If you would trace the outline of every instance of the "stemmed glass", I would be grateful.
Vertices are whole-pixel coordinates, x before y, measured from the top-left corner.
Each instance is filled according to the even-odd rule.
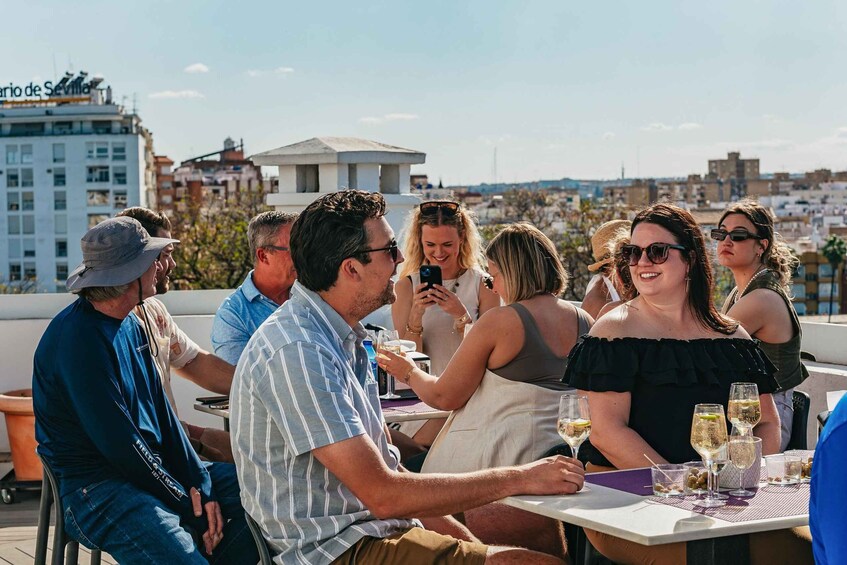
[[[695,501],[695,505],[708,508],[722,506],[726,503],[715,496],[715,487],[717,478],[715,461],[719,458],[721,449],[726,447],[727,441],[727,429],[723,406],[719,404],[696,404],[694,411],[691,430],[691,445],[700,455],[709,474],[708,490],[705,498]]]
[[[557,431],[571,449],[573,458],[577,459],[579,447],[589,436],[591,431],[591,423],[588,396],[567,394],[561,396],[560,401]]]
[[[400,344],[398,332],[395,330],[383,330],[379,333],[377,346],[379,350],[386,350],[399,355],[403,354],[402,348]],[[395,393],[395,377],[386,372],[386,393],[378,397],[385,400],[399,399],[403,398]]]
[[[760,438],[750,435],[737,427],[734,427],[730,435],[729,442],[729,455],[733,465],[739,469],[739,485],[738,489],[729,492],[730,495],[741,498],[752,497],[755,493],[745,489],[743,485],[743,476],[745,471],[755,464],[757,457],[758,444],[762,443]]]
[[[759,422],[761,418],[761,408],[758,388],[755,383],[737,382],[732,384],[730,390],[727,416],[731,423],[738,428],[739,435],[752,435],[752,430]]]

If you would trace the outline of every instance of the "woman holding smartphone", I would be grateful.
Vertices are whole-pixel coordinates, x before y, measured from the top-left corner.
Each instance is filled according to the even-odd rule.
[[[417,350],[430,357],[431,370],[434,375],[440,375],[462,342],[465,326],[477,320],[483,313],[500,304],[499,297],[484,286],[481,240],[471,212],[453,201],[429,201],[422,203],[411,212],[403,232],[405,262],[401,264],[401,271],[395,288],[397,299],[392,306],[393,323],[401,338],[414,341]],[[402,431],[424,445],[429,446],[444,422],[439,419],[420,427],[420,423],[410,422],[401,427]],[[430,275],[435,275],[438,269],[441,273],[441,284],[428,285],[421,282],[420,271],[424,265],[438,268],[428,269]]]
[[[423,203],[413,210],[404,229],[404,255],[407,259],[401,265],[401,272],[396,287],[397,299],[392,307],[392,316],[395,328],[403,339],[416,341],[417,349],[430,357],[432,373],[439,375],[444,369],[462,341],[465,326],[475,320],[486,311],[499,305],[499,298],[483,284],[484,273],[482,264],[481,239],[470,212],[454,201],[430,201]],[[425,270],[433,274],[440,270],[442,283],[429,286],[420,278],[421,266],[439,267]]]

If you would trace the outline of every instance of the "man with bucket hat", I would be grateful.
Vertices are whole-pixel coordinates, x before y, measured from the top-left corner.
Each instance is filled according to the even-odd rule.
[[[157,563],[256,562],[258,558],[243,516],[234,465],[199,461],[167,400],[151,356],[148,339],[132,310],[154,294],[161,250],[177,240],[150,237],[137,220],[125,217],[106,220],[89,230],[82,239],[83,262],[70,274],[66,286],[80,297],[52,319],[38,346],[34,357],[33,393],[38,451],[57,476],[65,510],[65,527],[70,535],[88,548],[101,548],[122,563]],[[201,549],[196,546],[191,532],[202,539]]]

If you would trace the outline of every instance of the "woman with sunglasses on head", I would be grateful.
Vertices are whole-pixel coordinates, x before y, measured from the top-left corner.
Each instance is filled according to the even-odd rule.
[[[673,205],[657,204],[640,212],[633,221],[629,243],[620,248],[621,259],[626,260],[637,296],[598,319],[587,338],[573,349],[564,378],[569,385],[587,392],[592,419],[591,435],[579,452],[586,457],[588,472],[645,467],[648,457],[656,463],[680,463],[701,459],[690,445],[691,422],[695,403],[715,403],[727,406],[732,382],[754,382],[759,386],[762,416],[757,431],[765,455],[779,451],[778,417],[770,393],[775,390],[774,369],[743,328],[717,311],[712,298],[712,272],[702,233],[690,213]],[[621,563],[686,563],[686,544],[669,544],[650,548],[586,529],[592,544],[611,560]]]
[[[401,338],[415,341],[417,350],[429,356],[433,374],[440,375],[462,342],[465,326],[472,323],[488,310],[500,304],[499,297],[485,287],[480,235],[470,211],[452,201],[429,201],[422,203],[411,212],[403,231],[405,261],[402,265],[396,288],[397,299],[392,306],[393,323]],[[429,446],[444,422],[440,419],[427,422],[409,422],[401,425],[400,430],[424,446]],[[424,265],[438,266],[441,272],[442,284],[429,288],[420,281],[420,268]]]
[[[801,362],[800,355],[802,332],[798,317],[791,301],[790,286],[793,272],[799,261],[774,230],[773,219],[768,210],[756,202],[747,200],[732,204],[722,215],[718,228],[711,231],[711,237],[717,241],[717,258],[719,263],[732,271],[736,285],[725,301],[722,312],[739,321],[752,337],[760,341],[760,347],[777,368],[775,376],[780,388],[773,395],[781,421],[781,451],[786,448],[791,435],[793,415],[793,389],[807,378],[808,372]]]

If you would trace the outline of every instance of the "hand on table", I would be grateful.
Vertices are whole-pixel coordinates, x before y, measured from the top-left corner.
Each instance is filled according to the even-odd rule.
[[[585,471],[581,463],[573,458],[561,456],[552,456],[518,467],[523,472],[522,477],[525,481],[525,489],[518,494],[550,495],[557,494],[572,494],[577,492],[582,488],[584,483]]]

